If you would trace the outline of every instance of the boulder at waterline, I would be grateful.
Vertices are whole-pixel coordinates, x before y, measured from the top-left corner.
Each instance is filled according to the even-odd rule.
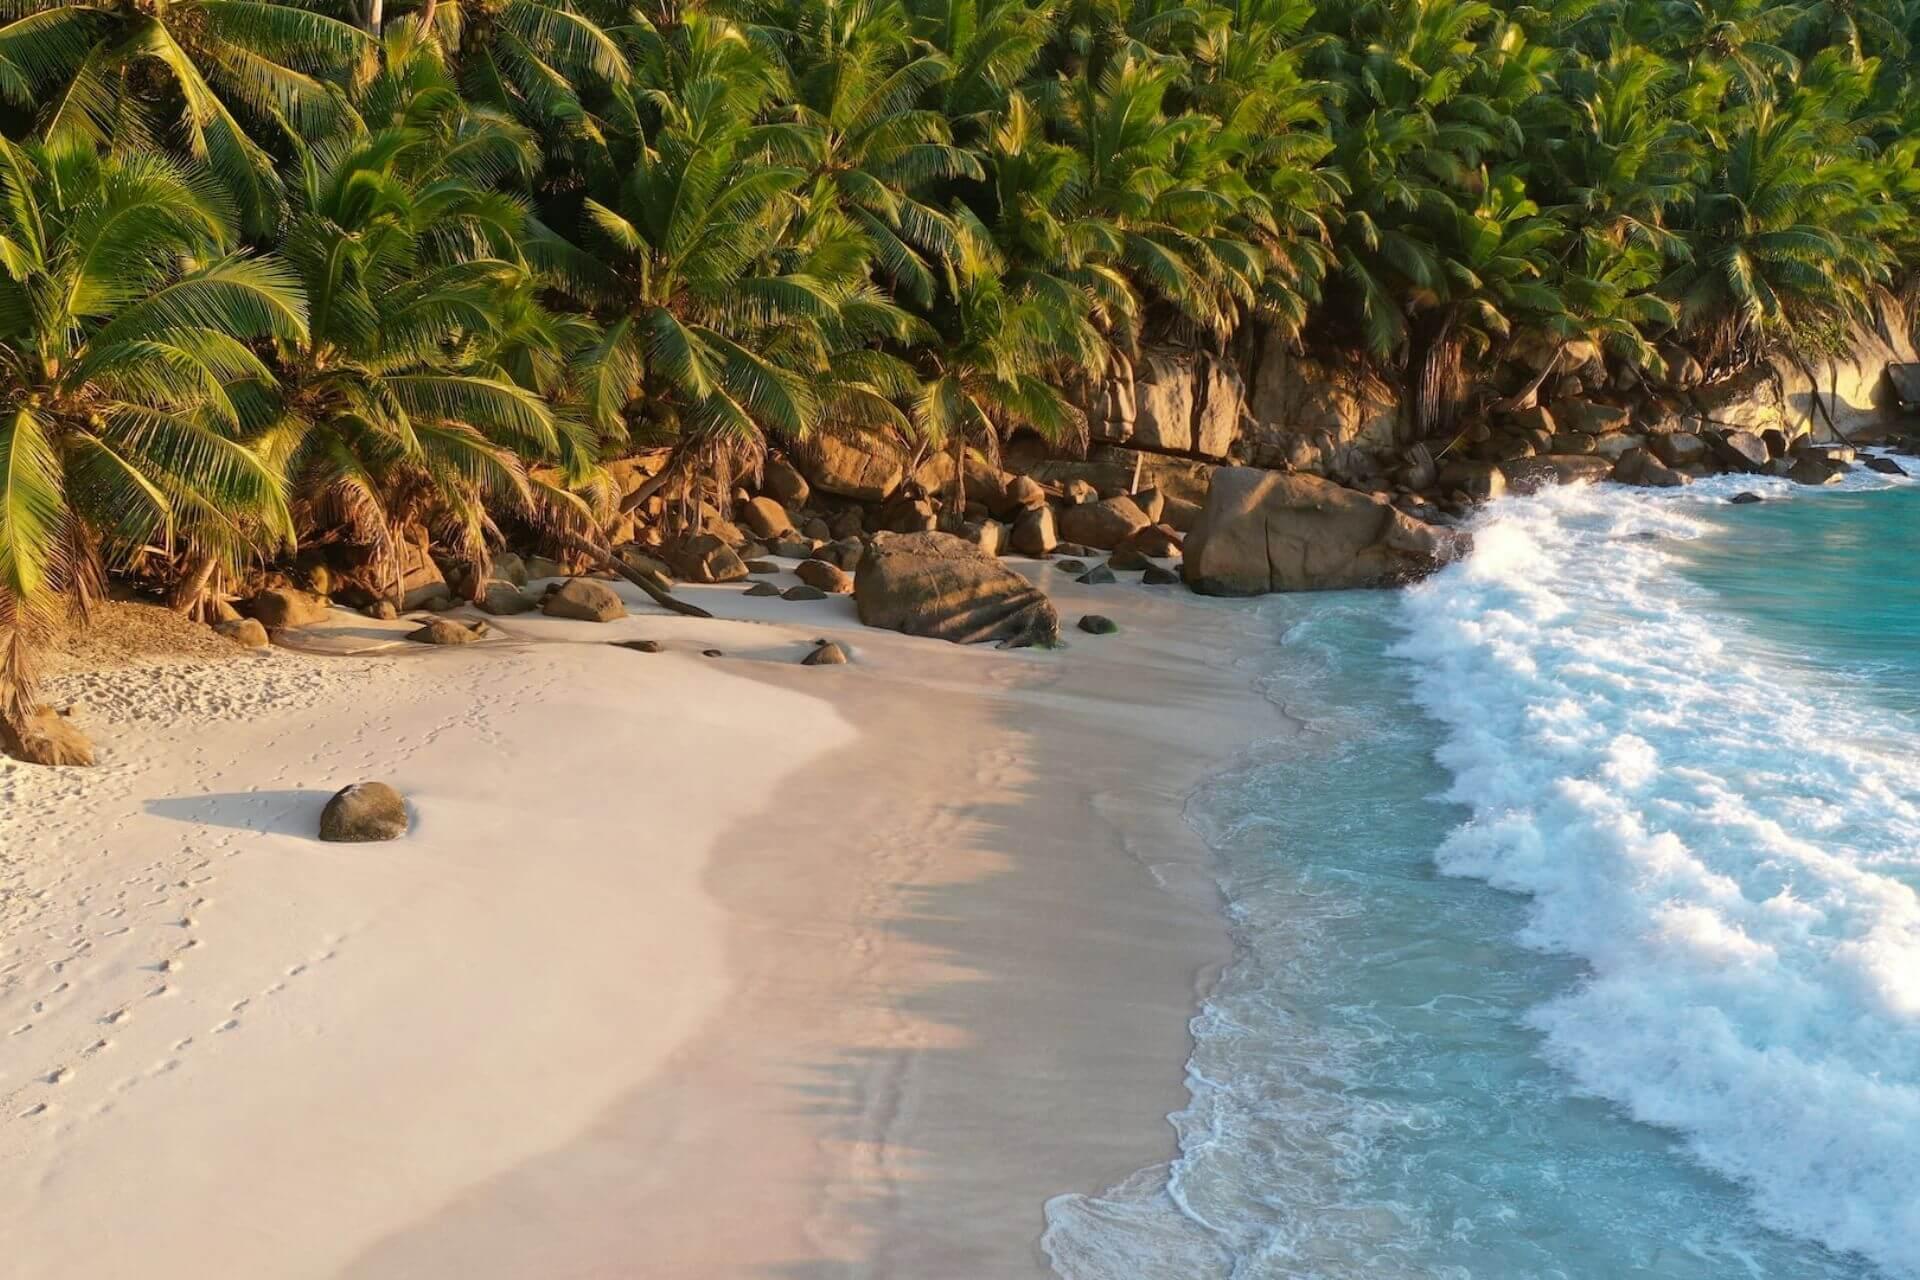
[[[1689,483],[1688,477],[1669,467],[1644,448],[1635,448],[1622,455],[1614,466],[1612,478],[1622,483],[1644,487],[1678,487]]]
[[[1097,635],[1105,635],[1117,633],[1119,629],[1116,623],[1106,615],[1090,614],[1081,616],[1077,625],[1081,631]]]
[[[1115,583],[1117,579],[1113,571],[1106,565],[1102,564],[1094,567],[1076,578],[1076,582],[1085,585],[1106,585]]]
[[[684,534],[667,542],[662,549],[665,559],[679,577],[691,582],[708,584],[735,581],[748,576],[746,565],[728,544],[715,533]]]
[[[272,588],[258,593],[248,603],[248,612],[269,630],[310,625],[324,621],[329,617],[330,610],[327,605],[304,593],[290,588]]]
[[[319,839],[331,842],[372,842],[393,840],[405,835],[408,829],[408,817],[404,799],[396,789],[383,782],[373,781],[357,783],[342,789],[329,800],[322,813],[319,826]]]
[[[1765,469],[1771,458],[1767,447],[1758,434],[1745,430],[1712,431],[1705,437],[1715,457],[1728,467],[1737,471],[1757,473]]]
[[[1183,575],[1190,587],[1203,594],[1237,596],[1279,591],[1324,590],[1392,585],[1420,578],[1464,553],[1471,543],[1465,535],[1413,519],[1382,500],[1309,475],[1224,466],[1216,471],[1200,521],[1186,540]]]
[[[787,589],[781,593],[782,599],[788,601],[809,601],[825,599],[828,593],[817,587],[805,583],[801,583]]]
[[[406,636],[407,640],[417,643],[444,646],[453,646],[471,644],[482,638],[481,633],[462,624],[446,619],[433,619]]]
[[[29,714],[17,728],[0,717],[0,752],[26,763],[52,767],[86,767],[95,764],[94,746],[67,714],[50,707],[42,707]]]
[[[606,584],[589,579],[572,578],[546,596],[541,609],[546,615],[558,618],[603,623],[627,616],[626,608],[616,593]]]
[[[1909,473],[1897,462],[1891,458],[1875,455],[1865,459],[1862,464],[1869,470],[1882,474],[1900,476],[1905,476]]]
[[[866,625],[959,643],[999,641],[1008,646],[1055,643],[1059,633],[1059,617],[1044,593],[976,547],[957,536],[934,532],[899,535],[877,534],[856,571],[854,597],[860,620]]]
[[[781,593],[781,589],[776,583],[761,581],[752,584],[742,593],[746,596],[753,597],[778,597]]]
[[[829,594],[849,594],[853,588],[852,574],[837,566],[818,559],[802,561],[794,570],[795,575],[802,583]]]
[[[1800,485],[1821,486],[1837,483],[1841,480],[1845,465],[1833,463],[1811,451],[1798,454],[1786,474],[1787,478]]]
[[[213,630],[245,648],[264,648],[271,643],[265,627],[256,619],[246,617],[216,623]]]
[[[1146,516],[1129,497],[1115,497],[1069,507],[1059,515],[1059,529],[1065,539],[1103,550],[1111,550],[1136,531],[1150,524]]]
[[[1463,492],[1474,501],[1487,501],[1503,496],[1507,487],[1506,478],[1497,465],[1490,462],[1463,461],[1451,462],[1439,471],[1438,483],[1443,490]],[[1590,437],[1581,437],[1589,441],[1590,448]]]
[[[837,643],[827,641],[821,643],[801,660],[801,665],[817,666],[822,665],[840,665],[847,664],[849,659],[844,649]]]
[[[1748,491],[1744,491],[1733,496],[1727,501],[1734,505],[1741,505],[1758,504],[1764,500],[1760,494]]]
[[[1598,482],[1610,478],[1614,465],[1609,459],[1591,454],[1572,455],[1550,454],[1501,464],[1510,488],[1518,494],[1526,495],[1554,485]]]

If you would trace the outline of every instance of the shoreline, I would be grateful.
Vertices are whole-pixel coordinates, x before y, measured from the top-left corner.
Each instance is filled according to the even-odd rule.
[[[482,1089],[507,1116],[544,1107],[529,1084],[574,1085],[560,1119],[470,1115],[490,1136],[464,1135],[442,1168],[408,1171],[410,1196],[339,1200],[336,1175],[378,1173],[372,1151],[319,1142],[310,1197],[329,1205],[329,1247],[310,1252],[317,1221],[288,1210],[285,1188],[235,1176],[220,1198],[178,1200],[164,1223],[136,1213],[116,1236],[145,1276],[190,1275],[217,1221],[192,1221],[197,1202],[257,1220],[258,1275],[528,1274],[596,1276],[645,1255],[648,1275],[1046,1275],[1039,1241],[1048,1197],[1100,1189],[1173,1151],[1166,1115],[1183,1103],[1189,1020],[1228,953],[1207,851],[1180,816],[1185,798],[1208,769],[1277,724],[1231,664],[1258,637],[1255,608],[1142,588],[1083,589],[1052,569],[1021,565],[1044,578],[1065,613],[1098,606],[1123,628],[1050,655],[967,650],[855,627],[845,601],[767,607],[721,588],[698,595],[744,621],[694,622],[644,614],[618,627],[780,660],[739,663],[532,644],[508,654],[460,654],[484,686],[557,661],[584,690],[633,677],[621,714],[644,716],[673,674],[691,693],[719,674],[741,714],[695,738],[682,725],[678,766],[708,782],[709,854],[679,852],[694,896],[624,904],[631,938],[603,949],[587,974],[515,972],[506,989],[526,1001],[555,983],[624,1009],[623,1032],[560,1012],[546,1054],[522,1053]],[[151,1179],[141,1146],[189,1141],[179,1122],[96,1151],[22,1132],[31,1081],[6,1071],[0,1142],[46,1172],[35,1187],[16,1186],[8,1238],[22,1243],[22,1276],[123,1273],[86,1243],[70,1182]],[[475,975],[448,964],[390,1003],[386,1037],[359,1045],[401,1113],[430,1101],[434,1065],[467,1071],[492,1055],[452,1041],[395,1054],[420,998],[474,1002],[440,1025],[466,1035],[488,1018]],[[318,984],[297,1061],[284,1043],[229,1082],[314,1071],[370,998],[409,930],[392,920],[368,933],[357,980]],[[232,1138],[198,1081],[215,1073],[183,1052],[163,1083],[203,1144]],[[601,781],[641,810],[684,792],[602,761]],[[272,1147],[281,1155],[360,1118],[321,1101]],[[855,646],[855,666],[823,670],[790,665],[816,631]],[[498,716],[531,733],[527,702],[511,715],[502,701],[441,731],[499,742]],[[527,827],[509,805],[462,829],[485,847]],[[594,878],[559,895],[568,909],[620,882],[617,861],[596,855]],[[387,683],[438,683],[439,663],[370,663]],[[552,855],[529,851],[524,894],[552,887]],[[411,791],[426,841],[448,799]],[[537,620],[530,629],[579,640],[615,629]],[[560,920],[545,939],[579,959],[578,921]],[[628,952],[664,925],[677,936],[636,965]],[[57,1087],[65,1112],[89,1071]],[[287,853],[325,849],[281,832]],[[472,934],[476,964],[498,942]],[[475,871],[506,853],[474,848]],[[229,1176],[267,1152],[246,1147]],[[369,855],[405,858],[412,840]],[[666,1013],[655,985],[671,972]],[[129,1091],[118,1114],[144,1112]],[[675,729],[647,730],[673,748]]]

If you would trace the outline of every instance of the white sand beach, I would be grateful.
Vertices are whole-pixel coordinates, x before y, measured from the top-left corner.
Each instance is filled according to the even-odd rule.
[[[10,1278],[341,1277],[996,1277],[1046,1274],[1038,1243],[1046,1198],[1104,1186],[1168,1154],[1194,1002],[1228,954],[1205,853],[1180,821],[1182,799],[1207,768],[1281,725],[1234,664],[1266,639],[1255,608],[1137,584],[1079,588],[1054,568],[1020,565],[1045,580],[1068,622],[1095,607],[1122,627],[1051,652],[966,649],[858,627],[848,598],[806,603],[744,598],[737,587],[688,589],[716,620],[669,618],[622,584],[632,617],[609,625],[511,618],[499,643],[356,658],[273,652],[212,665],[136,666],[63,678],[56,686],[103,747],[100,768],[57,772],[0,762],[0,1229]],[[414,830],[392,845],[325,845],[313,837],[320,806],[340,785],[387,779],[409,796]],[[851,666],[799,667],[816,636],[844,642]],[[668,651],[642,655],[603,641],[659,639]]]

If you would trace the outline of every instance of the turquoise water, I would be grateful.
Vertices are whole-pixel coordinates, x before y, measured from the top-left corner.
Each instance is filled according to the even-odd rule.
[[[1138,1278],[1651,1277],[1920,1277],[1920,653],[1920,493],[1859,474],[1860,492],[1806,494],[1733,507],[1709,484],[1679,496],[1572,489],[1502,504],[1482,520],[1475,557],[1409,593],[1277,598],[1259,605],[1278,642],[1262,687],[1297,728],[1191,798],[1188,816],[1217,852],[1238,954],[1197,1018],[1178,1158],[1102,1194],[1051,1201],[1045,1249],[1070,1280]]]

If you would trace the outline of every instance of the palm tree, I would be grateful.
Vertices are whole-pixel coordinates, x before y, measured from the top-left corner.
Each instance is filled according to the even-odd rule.
[[[311,301],[310,327],[280,350],[282,395],[258,446],[302,494],[302,523],[341,523],[389,557],[403,532],[425,525],[462,556],[485,567],[495,511],[583,523],[587,512],[565,486],[535,479],[527,463],[569,459],[569,480],[586,481],[584,429],[543,399],[541,371],[562,364],[583,337],[529,322],[525,307],[529,276],[518,249],[525,214],[519,201],[487,189],[487,177],[532,167],[532,143],[520,128],[480,108],[432,109],[447,100],[432,90],[436,53],[406,31],[388,37],[394,77],[411,87],[377,86],[392,115],[412,122],[310,148],[290,192],[294,212],[283,246]]]
[[[38,129],[49,141],[125,149],[173,149],[215,173],[240,204],[244,231],[264,238],[277,217],[279,187],[272,153],[283,144],[337,127],[348,111],[343,87],[370,72],[376,47],[366,35],[349,24],[295,5],[259,0],[172,0],[158,4],[119,0],[80,5],[52,0],[15,0],[0,31],[0,99],[33,113]]]
[[[0,715],[16,725],[33,709],[31,646],[63,595],[82,607],[98,592],[104,569],[193,547],[229,561],[292,536],[288,509],[274,472],[240,441],[273,375],[247,344],[264,338],[298,341],[306,334],[304,302],[291,272],[280,261],[233,252],[234,228],[217,188],[152,155],[103,160],[91,147],[77,144],[21,145],[0,141],[0,501]]]

